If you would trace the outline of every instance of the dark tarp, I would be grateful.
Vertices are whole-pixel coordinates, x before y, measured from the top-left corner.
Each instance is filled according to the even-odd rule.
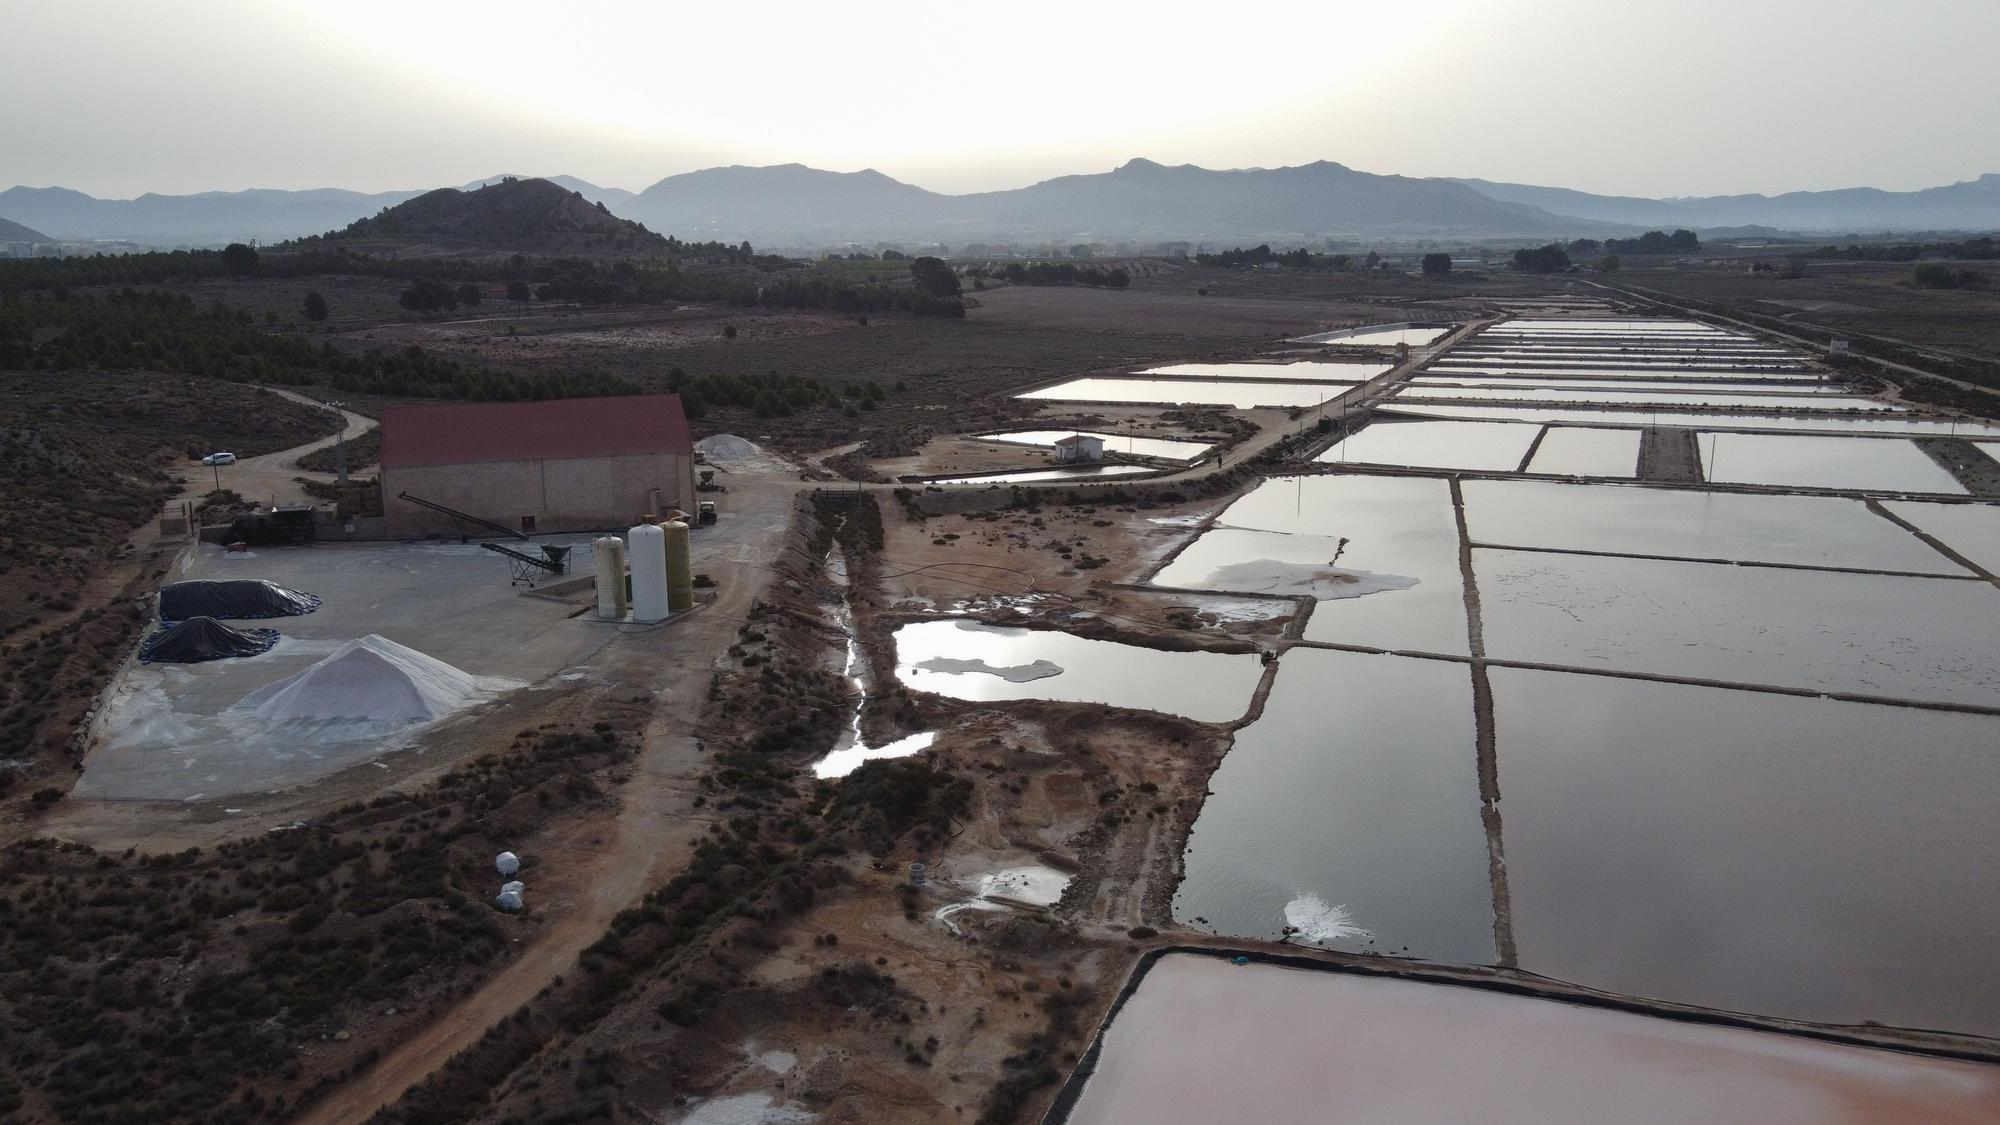
[[[314,595],[292,590],[267,580],[190,580],[170,584],[160,589],[159,614],[163,622],[183,621],[196,617],[228,619],[256,619],[309,614],[320,606],[321,600]]]
[[[190,663],[219,659],[257,655],[271,649],[279,640],[279,633],[274,629],[254,628],[238,630],[206,616],[196,616],[159,629],[145,639],[140,648],[140,660],[145,663],[160,662]]]

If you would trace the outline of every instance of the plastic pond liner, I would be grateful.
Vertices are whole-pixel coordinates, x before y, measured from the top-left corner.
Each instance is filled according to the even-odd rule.
[[[267,581],[250,579],[216,580],[199,579],[173,583],[161,588],[159,595],[159,613],[163,622],[183,621],[196,617],[231,619],[259,619],[310,614],[321,605],[321,598]]]
[[[253,656],[270,650],[279,640],[279,631],[263,628],[235,629],[207,616],[198,616],[170,624],[154,632],[142,642],[139,652],[141,662],[195,663],[219,659]]]

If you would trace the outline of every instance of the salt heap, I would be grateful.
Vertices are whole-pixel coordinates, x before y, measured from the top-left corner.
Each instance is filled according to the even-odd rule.
[[[255,690],[238,702],[232,710],[252,712],[265,723],[308,722],[361,722],[399,724],[432,722],[464,707],[510,683],[480,679],[439,660],[375,634],[348,643],[297,674]]]

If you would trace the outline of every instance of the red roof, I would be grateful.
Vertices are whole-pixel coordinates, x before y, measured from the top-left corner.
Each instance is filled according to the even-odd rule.
[[[691,452],[692,445],[679,397],[669,394],[514,402],[394,407],[383,410],[381,464],[384,468],[505,461],[578,459],[638,454]]]

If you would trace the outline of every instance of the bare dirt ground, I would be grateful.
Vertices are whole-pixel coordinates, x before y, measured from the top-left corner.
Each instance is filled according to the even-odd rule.
[[[1145,333],[1172,333],[1194,338],[1245,338],[1266,340],[1306,334],[1383,319],[1382,309],[1369,304],[1276,296],[1210,296],[1159,289],[1106,290],[1077,287],[1009,285],[968,294],[980,304],[967,317],[975,321],[1017,326]]]
[[[600,358],[638,351],[669,351],[710,344],[726,339],[724,328],[736,328],[738,343],[803,338],[859,327],[855,317],[829,313],[731,308],[707,305],[613,307],[605,310],[499,301],[435,319],[373,325],[347,333],[346,339],[384,347],[416,344],[425,348],[481,356],[484,362],[508,365],[558,364],[573,367],[596,367]],[[891,322],[896,318],[874,313],[870,323]]]

